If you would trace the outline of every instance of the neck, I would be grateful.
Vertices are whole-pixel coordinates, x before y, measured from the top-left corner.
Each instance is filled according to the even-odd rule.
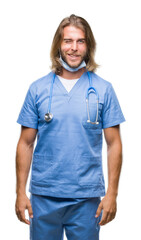
[[[67,71],[64,67],[62,73],[60,76],[66,79],[70,79],[68,80],[73,79],[75,79],[80,78],[83,73],[87,71],[86,70],[85,68],[82,68],[75,72],[73,72]]]

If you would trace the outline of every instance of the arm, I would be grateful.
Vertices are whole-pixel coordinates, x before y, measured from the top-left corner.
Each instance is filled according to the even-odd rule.
[[[102,218],[99,224],[104,225],[114,219],[116,214],[116,200],[118,192],[118,186],[122,163],[122,145],[120,136],[119,125],[116,126],[104,129],[104,134],[107,145],[107,150],[108,170],[108,185],[107,192],[105,196],[102,200],[97,210],[96,216],[97,218],[100,214],[103,209],[103,211]]]
[[[17,179],[16,187],[16,191],[17,195],[15,207],[16,213],[19,219],[20,220],[28,224],[30,224],[30,222],[26,219],[25,218],[25,209],[28,209],[29,215],[31,218],[33,214],[30,202],[26,195],[26,184],[30,168],[32,158],[34,143],[36,137],[37,129],[36,129],[25,127],[22,126],[20,138],[17,145],[16,154],[16,181]]]

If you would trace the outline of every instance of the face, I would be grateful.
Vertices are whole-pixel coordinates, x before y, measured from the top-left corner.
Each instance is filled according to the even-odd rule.
[[[69,66],[73,68],[77,68],[82,62],[85,59],[87,51],[86,41],[85,37],[85,33],[80,29],[73,26],[68,26],[64,28],[63,34],[63,38],[61,44],[61,54],[63,59]]]

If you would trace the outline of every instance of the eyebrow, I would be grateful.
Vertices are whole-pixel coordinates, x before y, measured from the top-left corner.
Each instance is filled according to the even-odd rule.
[[[73,40],[70,38],[65,38],[62,40]],[[76,41],[81,40],[87,40],[84,38],[80,38]]]

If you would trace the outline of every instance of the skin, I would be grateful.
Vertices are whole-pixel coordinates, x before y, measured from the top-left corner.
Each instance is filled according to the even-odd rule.
[[[66,28],[65,26],[63,33],[63,37],[60,48],[62,57],[65,62],[71,67],[77,68],[82,62],[84,59],[86,55],[87,51],[87,47],[85,37],[85,33],[80,29],[73,26],[67,26]],[[85,71],[84,67],[76,72],[70,72],[63,68],[63,72],[61,76],[64,78],[69,79],[73,79],[80,78],[81,76]]]
[[[107,153],[108,173],[108,186],[107,191],[105,196],[102,200],[97,210],[95,218],[99,216],[102,210],[103,210],[103,212],[101,220],[99,224],[101,226],[113,220],[115,217],[117,209],[117,203],[116,201],[118,193],[118,186],[122,163],[122,144],[120,134],[120,126],[118,125],[116,126],[104,129],[104,135],[107,145]]]
[[[25,209],[29,210],[28,211],[28,213],[31,218],[33,217],[33,213],[30,201],[26,194],[26,184],[30,168],[31,164],[32,157],[34,145],[35,137],[36,139],[37,130],[35,129],[21,126],[21,134],[17,145],[16,154],[16,175],[17,179],[16,183],[16,190],[17,196],[16,200],[15,209],[18,219],[23,222],[27,224],[31,224],[29,220],[25,218]]]
[[[108,174],[108,186],[107,191],[105,197],[101,201],[99,205],[95,216],[93,216],[97,218],[100,214],[102,210],[103,211],[101,220],[99,224],[101,226],[106,224],[114,219],[116,214],[117,208],[117,204],[116,199],[117,199],[119,179],[121,170],[122,162],[122,146],[120,134],[120,129],[119,125],[109,128],[103,129],[105,138],[107,145],[107,152]],[[23,222],[29,225],[30,221],[25,218],[25,210],[27,209],[30,218],[34,218],[31,204],[29,199],[26,194],[26,184],[31,164],[32,157],[34,146],[35,139],[37,134],[37,129],[30,128],[21,126],[21,134],[17,145],[16,154],[16,175],[17,179],[16,190],[17,196],[15,205],[15,209],[18,219]],[[87,49],[84,32],[82,30],[72,26],[64,27],[64,31],[63,38],[61,44],[61,52],[64,60],[72,67],[78,67],[81,63],[86,55]],[[67,79],[71,79],[80,78],[85,71],[84,67],[76,72],[70,72],[64,69],[61,76]]]

